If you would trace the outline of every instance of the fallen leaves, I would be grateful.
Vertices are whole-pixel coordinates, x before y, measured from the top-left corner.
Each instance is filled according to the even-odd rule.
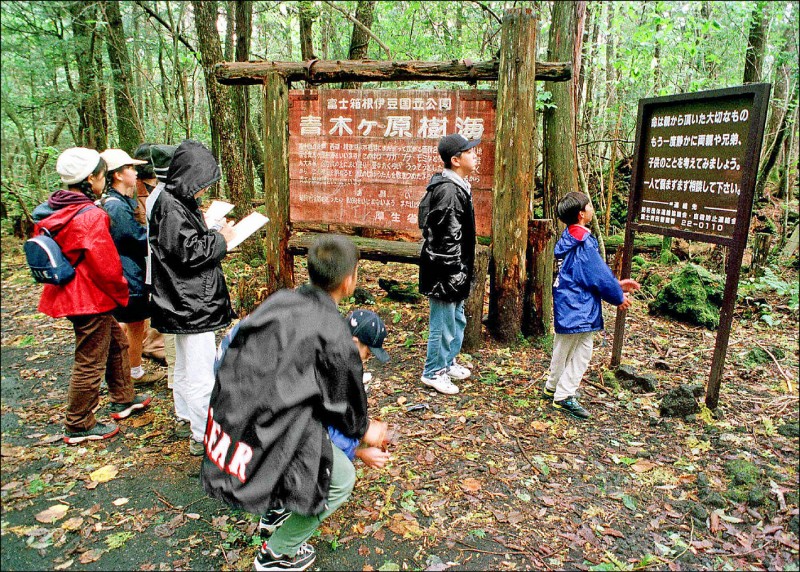
[[[639,459],[637,462],[631,465],[632,470],[637,473],[643,473],[651,470],[656,467],[656,464],[651,461],[644,459]]]
[[[58,504],[50,507],[40,512],[35,515],[36,520],[45,524],[51,524],[59,520],[64,517],[69,509],[69,505]]]
[[[118,469],[113,465],[106,465],[92,472],[89,476],[92,482],[99,483],[103,483],[111,480],[116,477],[118,473]]]
[[[470,477],[465,479],[461,483],[461,488],[466,492],[470,493],[474,493],[481,489],[482,485],[481,482],[476,479]]]

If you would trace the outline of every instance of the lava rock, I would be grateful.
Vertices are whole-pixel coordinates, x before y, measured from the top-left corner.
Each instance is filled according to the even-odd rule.
[[[796,438],[800,436],[800,424],[796,421],[785,423],[777,428],[778,433],[788,438]]]
[[[681,385],[666,394],[662,399],[660,405],[660,415],[663,417],[685,417],[689,415],[700,413],[700,407],[696,400],[692,387],[687,385]]]

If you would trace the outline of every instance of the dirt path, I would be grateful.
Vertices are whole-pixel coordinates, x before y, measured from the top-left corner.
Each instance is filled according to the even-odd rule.
[[[455,398],[425,391],[416,380],[424,355],[425,307],[387,301],[377,286],[378,275],[413,281],[414,266],[367,264],[361,274],[390,330],[388,365],[369,364],[376,378],[370,391],[370,410],[403,431],[391,465],[382,472],[358,466],[360,478],[351,501],[311,539],[318,551],[317,570],[477,569],[645,569],[743,568],[798,569],[798,440],[782,427],[798,421],[797,394],[787,396],[772,362],[753,366],[743,360],[748,328],[736,328],[723,388],[724,418],[659,419],[658,398],[679,383],[704,382],[714,334],[648,317],[640,305],[630,315],[627,360],[650,372],[656,359],[662,363],[657,394],[603,391],[587,383],[582,400],[595,415],[588,423],[578,423],[563,417],[538,396],[549,358],[546,350],[526,343],[506,348],[490,343],[470,357],[474,373]],[[123,421],[121,435],[110,442],[68,447],[59,440],[73,345],[68,321],[48,319],[35,311],[38,293],[21,262],[19,243],[2,240],[2,570],[77,569],[97,570],[250,569],[257,545],[255,516],[233,511],[204,494],[198,480],[199,459],[189,456],[186,442],[173,435],[171,395],[163,381],[153,387],[154,404],[146,414]],[[788,330],[770,333],[769,343],[786,347],[783,369],[797,377],[797,332]],[[610,349],[599,339],[590,379],[597,385]],[[426,403],[430,409],[408,413],[407,404]],[[47,523],[41,512],[61,504]]]

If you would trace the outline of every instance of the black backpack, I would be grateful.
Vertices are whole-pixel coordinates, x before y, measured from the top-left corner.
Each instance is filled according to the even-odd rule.
[[[63,253],[60,247],[54,239],[57,233],[52,233],[46,229],[42,228],[40,234],[27,240],[24,245],[26,261],[36,282],[62,286],[70,282],[75,276],[75,268],[82,259],[82,254],[73,266]],[[72,218],[93,207],[93,205],[88,205],[75,213]]]

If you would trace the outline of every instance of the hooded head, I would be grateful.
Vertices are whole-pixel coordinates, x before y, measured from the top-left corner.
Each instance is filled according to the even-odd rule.
[[[182,200],[194,200],[195,195],[200,191],[219,181],[221,177],[221,171],[211,151],[202,144],[193,140],[184,140],[176,149],[168,170],[165,186],[165,190]]]

